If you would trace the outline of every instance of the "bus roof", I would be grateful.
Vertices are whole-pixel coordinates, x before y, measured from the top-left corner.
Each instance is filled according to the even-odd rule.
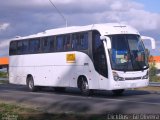
[[[132,27],[128,25],[117,23],[105,23],[103,24],[95,24],[84,26],[75,26],[60,28],[53,29],[47,30],[46,31],[31,35],[23,37],[17,36],[19,37],[14,38],[14,40],[27,39],[31,38],[35,38],[47,36],[57,35],[73,33],[78,32],[93,30],[95,30],[99,31],[101,35],[105,35],[120,34],[139,34],[139,32],[135,29]]]

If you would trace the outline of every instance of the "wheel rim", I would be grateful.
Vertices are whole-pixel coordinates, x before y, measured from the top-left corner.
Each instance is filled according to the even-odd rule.
[[[81,87],[82,91],[86,91],[88,89],[88,85],[84,80],[82,83],[82,89]]]
[[[31,80],[29,80],[29,88],[32,89],[34,85],[33,81]]]
[[[82,84],[82,90],[84,91],[86,88],[86,86],[84,82]]]

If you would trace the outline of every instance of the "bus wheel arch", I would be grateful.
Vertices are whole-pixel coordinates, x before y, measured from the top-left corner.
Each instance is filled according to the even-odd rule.
[[[26,79],[26,83],[29,90],[32,92],[36,91],[36,87],[34,85],[34,80],[32,75],[30,74],[28,74]]]
[[[77,85],[80,90],[82,94],[82,95],[86,96],[90,95],[90,91],[88,81],[86,76],[82,75],[80,75],[77,80]]]

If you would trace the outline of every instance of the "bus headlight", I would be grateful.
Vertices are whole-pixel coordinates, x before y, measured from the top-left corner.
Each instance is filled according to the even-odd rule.
[[[143,76],[142,79],[148,79],[149,77],[149,72],[147,71],[146,75]]]
[[[119,77],[119,76],[114,70],[113,73],[113,77],[115,81],[124,81],[124,78],[123,77]]]

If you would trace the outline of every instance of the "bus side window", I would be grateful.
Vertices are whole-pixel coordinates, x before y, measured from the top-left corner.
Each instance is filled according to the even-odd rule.
[[[50,52],[53,52],[55,49],[55,40],[54,36],[52,36],[48,38],[49,40],[49,46]]]
[[[64,36],[57,36],[56,39],[56,50],[59,51],[63,51],[64,44],[63,37]]]
[[[9,56],[10,55],[16,55],[17,53],[17,41],[12,41],[10,44]]]
[[[70,35],[65,35],[64,38],[64,50],[67,51],[67,50],[71,50],[71,46]]]
[[[100,40],[100,35],[97,31],[93,31],[93,59],[95,68],[98,73],[105,77],[108,77],[108,71],[107,62],[105,54],[104,46],[102,40]]]
[[[83,49],[83,50],[88,48],[88,34],[86,33],[81,33],[80,36],[80,48]]]
[[[34,51],[34,41],[33,40],[29,40],[29,52],[31,55]]]
[[[23,46],[22,41],[18,41],[17,46],[17,54],[22,54],[22,44]]]
[[[77,49],[77,38],[78,38],[77,34],[73,34],[72,37],[72,49],[75,50]]]
[[[22,47],[23,45],[22,50],[22,54],[27,54],[28,52],[29,44],[28,40],[24,40],[22,43]]]
[[[36,41],[36,51],[35,49],[36,53],[41,52],[40,39],[39,37]]]
[[[40,40],[38,39],[32,39],[31,41],[30,39],[29,48],[31,54],[32,54],[40,52]]]
[[[42,38],[41,42],[42,40],[42,52],[47,53],[45,52],[49,52],[49,47],[50,49],[49,45],[50,41],[49,37],[44,37],[46,38]]]
[[[77,34],[73,34],[72,39],[72,48],[75,50],[84,50],[88,48],[88,34],[86,33],[75,33]]]

